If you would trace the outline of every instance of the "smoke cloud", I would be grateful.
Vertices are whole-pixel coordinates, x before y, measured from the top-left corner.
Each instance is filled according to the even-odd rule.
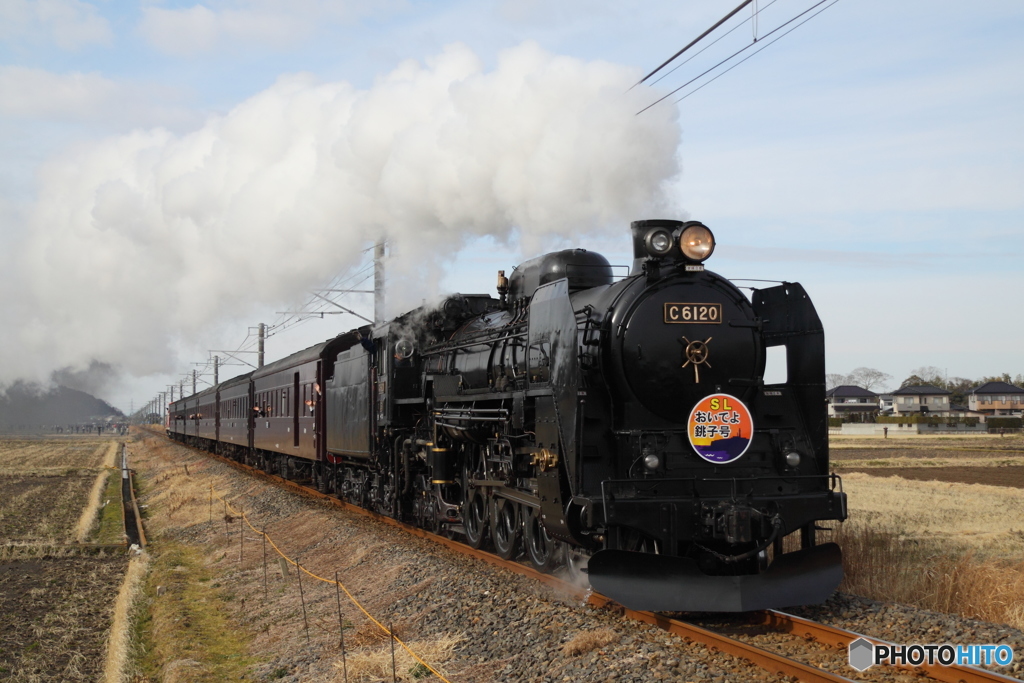
[[[69,151],[41,169],[38,192],[15,263],[9,263],[6,301],[19,300],[0,332],[0,351],[5,355],[0,381],[49,378],[55,369],[89,375],[108,368],[137,377],[175,370],[179,341],[208,339],[210,325],[247,319],[254,310],[283,305],[360,261],[363,248],[385,235],[396,260],[388,272],[412,272],[412,262],[437,268],[471,236],[489,234],[503,241],[515,234],[529,250],[553,238],[624,229],[628,221],[669,212],[663,188],[678,172],[679,127],[672,107],[633,114],[650,100],[650,92],[626,92],[638,75],[625,67],[552,55],[529,43],[504,52],[488,71],[468,48],[456,45],[424,63],[406,62],[365,91],[344,82],[322,83],[306,75],[290,75],[192,132],[179,136],[162,129],[140,130]],[[432,292],[416,291],[409,299],[416,302]],[[391,290],[388,304],[404,298]]]

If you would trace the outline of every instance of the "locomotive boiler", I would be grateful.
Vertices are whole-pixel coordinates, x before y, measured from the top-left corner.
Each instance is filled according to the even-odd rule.
[[[259,370],[250,381],[250,443],[222,443],[217,436],[200,444],[294,478],[308,478],[323,491],[494,552],[505,559],[522,555],[547,572],[562,564],[588,578],[593,588],[631,608],[679,611],[740,611],[825,601],[842,579],[841,554],[835,543],[818,543],[819,522],[846,518],[846,499],[837,476],[830,473],[824,391],[824,338],[820,321],[804,289],[794,282],[752,291],[750,298],[728,280],[704,268],[716,245],[710,229],[696,221],[647,220],[632,223],[633,263],[628,277],[616,278],[606,258],[575,248],[541,256],[498,278],[498,295],[457,295],[376,326],[357,329]],[[772,346],[784,350],[786,382],[765,384],[766,355]],[[269,440],[259,438],[275,418],[295,430]],[[281,400],[254,389],[257,381],[284,390]],[[177,439],[199,432],[171,426]],[[299,438],[300,417],[309,424]]]

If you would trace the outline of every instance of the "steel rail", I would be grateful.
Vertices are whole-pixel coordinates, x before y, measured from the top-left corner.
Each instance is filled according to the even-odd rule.
[[[766,626],[777,631],[782,631],[840,649],[848,647],[850,643],[858,638],[863,638],[877,645],[894,645],[888,641],[827,625],[794,615],[774,610],[754,613],[751,623]],[[891,666],[947,683],[1021,683],[1019,679],[976,667],[963,665],[944,666],[937,664],[925,665],[897,664]]]

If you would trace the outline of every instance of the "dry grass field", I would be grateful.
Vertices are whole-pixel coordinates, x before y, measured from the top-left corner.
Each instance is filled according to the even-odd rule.
[[[127,563],[125,550],[89,547],[98,542],[120,544],[123,540],[117,471],[111,470],[118,447],[117,442],[88,437],[0,440],[0,547],[0,678],[27,682],[103,680],[106,664],[107,639],[114,607],[123,580]]]
[[[843,589],[868,597],[902,602],[1024,628],[1024,476],[1024,440],[1020,437],[916,437],[896,439],[832,438],[833,461],[850,499],[850,519],[838,530],[837,539],[843,545],[847,576]]]

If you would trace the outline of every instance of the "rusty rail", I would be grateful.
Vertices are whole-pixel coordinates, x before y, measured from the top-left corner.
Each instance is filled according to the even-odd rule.
[[[850,642],[862,637],[876,645],[893,645],[887,641],[830,626],[804,618],[773,610],[755,613],[752,623],[766,626],[774,630],[786,632],[836,648],[847,648]],[[947,683],[1020,683],[1019,679],[976,667],[961,665],[942,666],[938,664],[928,665],[895,664],[891,666]]]

